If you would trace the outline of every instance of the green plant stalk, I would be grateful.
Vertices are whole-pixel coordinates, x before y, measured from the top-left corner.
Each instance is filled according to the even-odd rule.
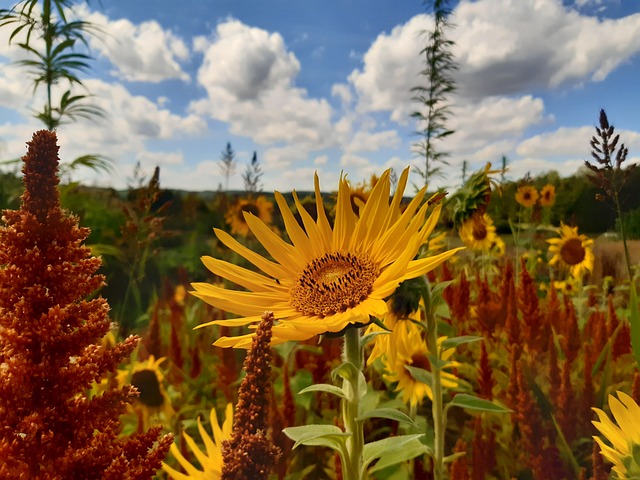
[[[359,413],[359,406],[361,394],[360,389],[358,375],[354,375],[344,379],[344,389],[351,392],[341,402],[345,432],[350,434],[346,440],[347,457],[343,466],[344,478],[351,480],[363,480],[365,474],[363,466],[364,434],[362,429],[363,423],[357,420]],[[363,355],[360,343],[360,328],[347,328],[344,338],[343,361],[354,365],[357,372],[361,372],[363,365]]]
[[[432,391],[432,413],[434,432],[434,446],[433,450],[434,480],[444,480],[444,446],[446,423],[446,419],[444,412],[442,389],[442,380],[441,376],[442,370],[439,364],[430,361],[431,365],[432,383],[431,387]],[[427,328],[427,346],[430,353],[440,360],[440,354],[437,343],[438,337],[437,323],[431,307],[431,295],[428,280],[424,279],[426,284],[423,290],[423,297],[425,305],[425,312]]]

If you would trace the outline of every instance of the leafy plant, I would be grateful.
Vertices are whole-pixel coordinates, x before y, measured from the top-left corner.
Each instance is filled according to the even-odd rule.
[[[436,141],[444,139],[455,132],[446,126],[446,121],[450,114],[450,107],[446,103],[447,97],[456,90],[455,82],[452,75],[458,68],[451,51],[454,42],[448,39],[445,34],[447,30],[451,25],[448,19],[451,12],[447,0],[431,0],[434,16],[434,27],[427,35],[427,43],[421,52],[425,59],[425,68],[419,73],[426,81],[426,86],[417,86],[411,89],[413,100],[421,104],[427,111],[417,110],[410,115],[422,126],[420,132],[422,140],[413,146],[424,160],[424,167],[418,167],[418,173],[426,185],[431,177],[441,175],[441,165],[448,165],[446,160],[447,152],[437,150]]]

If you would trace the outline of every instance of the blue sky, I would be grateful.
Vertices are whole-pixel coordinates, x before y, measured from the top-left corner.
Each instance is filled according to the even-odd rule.
[[[97,123],[82,121],[59,128],[62,162],[87,153],[101,153],[113,159],[116,170],[113,176],[81,170],[74,179],[93,184],[124,188],[137,161],[148,174],[159,164],[162,187],[214,191],[222,182],[218,161],[227,141],[237,153],[238,167],[230,182],[231,189],[242,189],[241,173],[256,150],[264,172],[263,190],[311,189],[316,170],[325,189],[333,189],[342,170],[356,183],[390,167],[398,170],[421,161],[412,151],[416,127],[409,115],[419,106],[411,100],[410,88],[420,84],[422,32],[432,26],[432,19],[420,0],[333,0],[322,2],[291,0],[142,1],[108,0],[77,4],[75,14],[102,27],[108,35],[91,40],[92,68],[84,82],[110,116]],[[449,33],[460,68],[457,75],[458,94],[450,100],[454,111],[448,125],[457,132],[438,148],[450,153],[450,166],[431,185],[452,188],[459,185],[463,159],[475,170],[506,155],[510,164],[509,179],[555,170],[564,175],[572,174],[590,157],[588,144],[601,107],[605,109],[630,150],[630,161],[640,160],[640,92],[637,87],[640,70],[640,2],[632,0],[479,0],[457,2],[451,19],[456,26]],[[29,115],[43,100],[34,98],[23,71],[10,62],[22,57],[17,48],[7,45],[8,29],[0,34],[0,159],[21,156],[33,131],[42,127]]]

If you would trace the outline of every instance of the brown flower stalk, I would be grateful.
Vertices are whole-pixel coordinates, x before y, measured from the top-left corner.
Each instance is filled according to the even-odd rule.
[[[78,220],[61,209],[58,188],[58,149],[55,132],[40,131],[35,133],[23,161],[24,189],[19,210],[3,212],[0,243],[0,479],[151,479],[172,443],[172,435],[162,437],[156,447],[161,432],[157,429],[127,440],[120,438],[119,416],[136,396],[134,387],[109,388],[102,394],[88,395],[89,390],[128,357],[139,341],[133,336],[110,348],[101,347],[100,340],[110,330],[109,307],[103,298],[86,299],[104,284],[104,277],[95,273],[102,263],[83,244],[90,231],[78,226]]]
[[[238,402],[236,406],[231,439],[223,443],[222,451],[223,459],[222,480],[267,480],[270,470],[275,466],[281,451],[268,439],[268,425],[271,390],[271,363],[272,357],[270,345],[274,317],[272,312],[266,312],[263,316],[252,342],[252,346],[245,360],[244,367],[246,375],[240,386]]]

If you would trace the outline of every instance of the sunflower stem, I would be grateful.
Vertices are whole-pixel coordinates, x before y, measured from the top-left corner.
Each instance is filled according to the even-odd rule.
[[[442,480],[444,477],[444,440],[446,425],[446,419],[444,414],[442,390],[441,368],[439,361],[433,362],[430,360],[431,365],[432,383],[432,414],[434,430],[433,465],[434,480]],[[436,359],[440,360],[440,352],[438,346],[438,337],[437,322],[432,307],[430,286],[428,280],[429,279],[425,279],[425,286],[423,290],[423,295],[427,328],[427,343],[428,351],[435,355]]]
[[[344,467],[344,478],[352,480],[362,480],[365,474],[363,466],[363,460],[364,438],[362,421],[358,421],[360,397],[366,392],[361,392],[359,380],[363,365],[363,354],[360,342],[360,328],[348,328],[345,333],[344,338],[343,360],[345,364],[350,363],[355,367],[354,371],[355,375],[345,375],[343,388],[347,394],[346,398],[342,399],[342,410],[345,432],[350,434],[346,439],[347,455]]]

